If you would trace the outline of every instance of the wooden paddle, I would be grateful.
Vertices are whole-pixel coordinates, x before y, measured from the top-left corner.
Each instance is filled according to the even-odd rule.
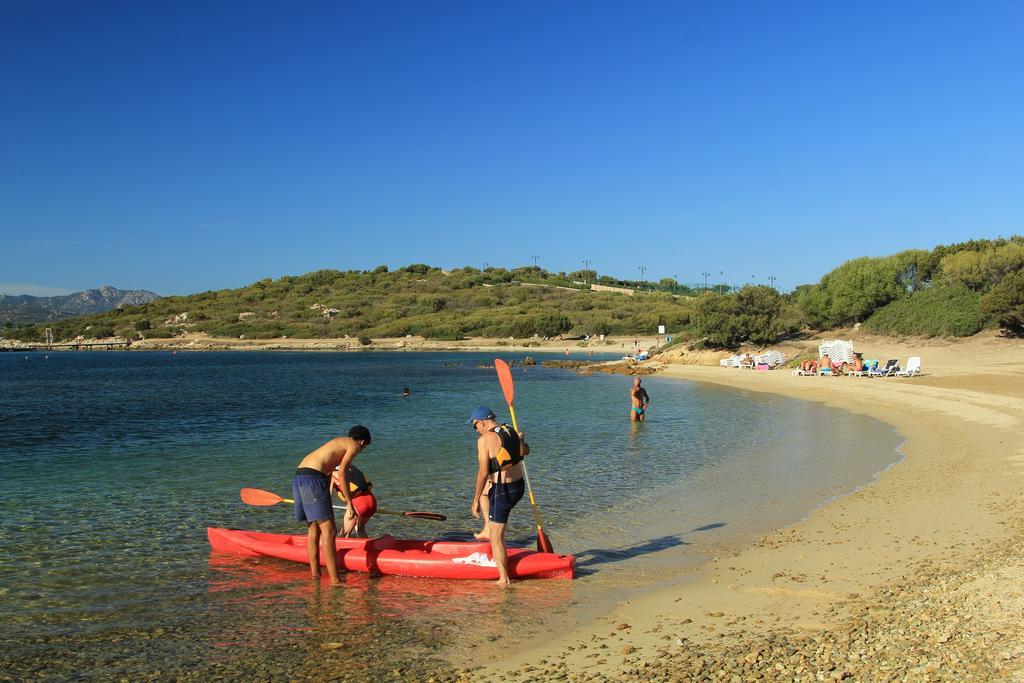
[[[514,399],[514,386],[510,367],[506,362],[500,359],[495,359],[495,367],[501,386],[504,395],[509,408],[514,430],[519,432],[513,403]],[[534,515],[538,532],[537,541],[538,551],[550,553],[554,552],[551,542],[543,530],[538,506],[535,499],[529,479],[525,459],[521,464],[525,481]]]
[[[268,491],[252,488],[242,488],[241,493],[241,500],[247,504],[255,506],[272,506],[282,502],[294,505],[294,500],[284,498]],[[444,521],[448,518],[442,514],[432,512],[412,511],[401,512],[378,509],[375,513],[409,517],[419,519],[425,519],[437,521]],[[346,507],[334,505],[335,509],[347,509]]]

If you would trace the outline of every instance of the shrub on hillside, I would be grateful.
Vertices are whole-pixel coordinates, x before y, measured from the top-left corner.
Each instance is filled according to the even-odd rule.
[[[427,326],[420,329],[418,333],[426,339],[442,341],[456,341],[464,339],[463,332],[461,326],[457,325],[445,325]]]
[[[987,319],[997,324],[1008,333],[1017,336],[1024,336],[1024,270],[1020,270],[1007,276],[988,293],[982,297],[980,304],[980,312]]]
[[[832,271],[823,278],[822,283],[827,293],[828,307],[826,321],[829,326],[837,326],[866,320],[874,311],[891,302],[906,296],[907,288],[901,277],[905,270],[905,264],[895,257],[879,258],[862,257],[848,261]]]
[[[978,251],[961,251],[944,257],[941,262],[944,276],[951,282],[959,282],[974,290],[983,291],[989,289],[1011,273],[1020,271],[1024,266],[1024,244],[1016,241]]]
[[[694,333],[699,337],[703,337],[714,347],[733,348],[746,341],[758,344],[768,344],[778,340],[785,332],[780,316],[783,298],[771,287],[747,285],[734,294],[708,293],[698,298],[693,320]]]
[[[983,329],[985,321],[979,307],[981,295],[960,284],[950,286],[936,286],[915,292],[905,299],[893,302],[875,312],[864,324],[865,329],[873,333],[930,336],[970,336]]]

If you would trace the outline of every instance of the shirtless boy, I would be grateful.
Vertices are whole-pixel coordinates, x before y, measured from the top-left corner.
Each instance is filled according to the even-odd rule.
[[[320,550],[322,545],[324,563],[327,569],[331,586],[341,586],[337,568],[337,556],[335,543],[337,532],[331,498],[331,475],[336,467],[340,467],[340,472],[344,473],[357,455],[371,443],[371,435],[368,429],[360,424],[349,429],[348,436],[335,438],[308,454],[299,464],[293,482],[296,519],[307,523],[307,549],[312,578],[316,580],[320,578]],[[355,514],[347,479],[343,479],[343,487],[338,490],[348,505],[345,517],[346,524],[355,522]]]

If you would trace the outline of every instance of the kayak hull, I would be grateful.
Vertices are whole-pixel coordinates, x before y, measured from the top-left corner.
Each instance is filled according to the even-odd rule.
[[[490,544],[486,542],[399,540],[387,534],[376,538],[364,539],[337,538],[336,543],[338,566],[350,571],[432,578],[480,580],[497,580],[497,570],[490,556]],[[306,535],[277,534],[211,527],[206,530],[212,550],[244,556],[277,558],[307,564]],[[508,548],[509,575],[514,579],[573,579],[576,559],[572,556],[540,552],[521,548]]]

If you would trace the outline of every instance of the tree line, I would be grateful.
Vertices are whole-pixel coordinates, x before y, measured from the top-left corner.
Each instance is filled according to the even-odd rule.
[[[862,257],[847,261],[814,283],[785,294],[758,284],[722,292],[683,287],[670,278],[647,284],[633,296],[615,292],[591,292],[585,281],[640,289],[641,282],[599,277],[595,271],[552,273],[537,267],[444,270],[421,263],[391,271],[385,266],[363,271],[320,270],[303,275],[261,280],[246,287],[163,298],[144,305],[39,325],[4,328],[4,336],[29,341],[43,341],[46,327],[52,328],[56,338],[171,337],[194,331],[216,336],[257,338],[400,337],[411,335],[444,341],[473,337],[531,337],[654,334],[660,324],[679,339],[727,349],[746,343],[768,345],[804,330],[828,330],[858,324],[875,333],[932,336],[968,336],[988,327],[999,327],[1012,335],[1024,335],[1024,237],[976,240],[925,250],[911,250],[884,257]]]

